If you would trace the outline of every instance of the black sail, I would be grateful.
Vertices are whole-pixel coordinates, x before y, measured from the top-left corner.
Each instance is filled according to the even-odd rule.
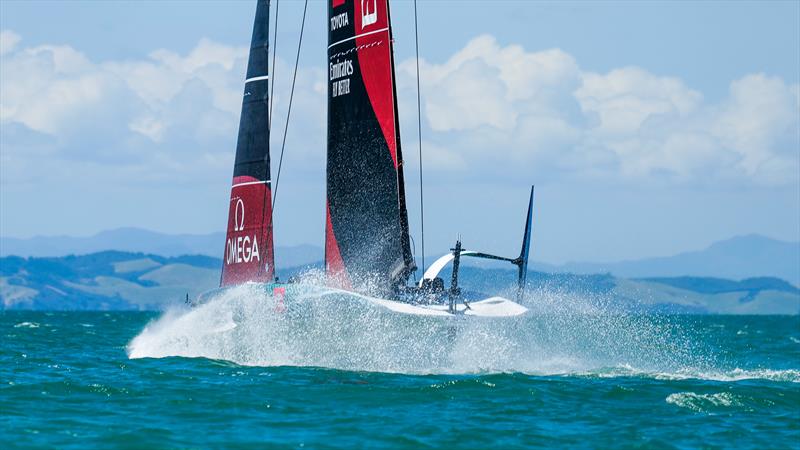
[[[342,288],[381,294],[390,293],[396,286],[405,284],[411,271],[415,269],[409,243],[407,212],[405,206],[392,50],[388,0],[331,0],[329,6],[327,196],[326,243],[326,267],[329,283]]]
[[[226,286],[252,281],[266,282],[273,279],[274,271],[269,145],[268,70],[268,42],[269,0],[258,0],[257,4],[246,76],[233,175],[221,285]]]

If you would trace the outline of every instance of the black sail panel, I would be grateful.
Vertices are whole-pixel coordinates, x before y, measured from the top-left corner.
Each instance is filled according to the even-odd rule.
[[[401,207],[402,189],[401,181],[402,161],[400,157],[389,14],[387,0],[330,0],[329,15],[327,197],[326,266],[329,282],[342,288],[385,294],[399,284],[405,284],[413,264],[408,247],[408,232],[405,206]]]
[[[274,273],[270,171],[268,113],[268,40],[269,0],[258,0],[257,4],[245,83],[235,160],[221,282],[222,286],[234,285],[250,281],[272,281]]]

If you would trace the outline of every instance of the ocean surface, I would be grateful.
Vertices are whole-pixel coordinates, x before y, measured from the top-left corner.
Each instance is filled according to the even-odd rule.
[[[223,301],[192,310],[175,310],[164,313],[126,312],[0,312],[0,443],[3,448],[72,448],[95,447],[158,448],[240,447],[299,448],[512,448],[545,447],[594,448],[800,448],[800,319],[796,316],[711,316],[618,314],[596,310],[536,312],[520,320],[481,321],[401,320],[393,316],[309,308],[301,319],[271,307]]]

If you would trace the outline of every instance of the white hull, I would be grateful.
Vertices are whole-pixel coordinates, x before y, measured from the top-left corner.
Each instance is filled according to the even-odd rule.
[[[462,302],[456,303],[456,314],[450,313],[446,304],[416,304],[373,297],[349,291],[301,283],[293,284],[279,284],[250,282],[236,287],[219,288],[202,294],[194,304],[203,304],[224,293],[233,290],[241,290],[244,295],[262,296],[264,293],[269,301],[275,301],[280,309],[285,308],[290,311],[299,308],[323,304],[342,306],[350,304],[355,307],[371,307],[399,314],[415,316],[461,317],[466,316],[499,318],[520,316],[528,312],[527,308],[511,300],[497,296],[489,297],[481,300],[468,302],[469,307]]]
[[[442,317],[457,316],[493,317],[497,318],[521,316],[529,310],[521,305],[506,298],[495,296],[477,301],[468,302],[468,308],[462,301],[456,304],[456,314],[449,313],[447,304],[414,304],[405,302],[373,297],[349,291],[345,291],[331,288],[324,288],[320,291],[319,287],[305,285],[296,285],[298,291],[316,292],[319,297],[337,297],[329,300],[340,302],[346,299],[351,299],[387,310],[395,313],[419,316],[438,316]],[[291,298],[293,288],[287,292],[287,306],[291,307]],[[310,288],[306,291],[305,287]]]
[[[479,301],[469,302],[469,307],[462,303],[456,304],[457,315],[485,317],[511,317],[523,315],[529,310],[525,307],[505,298],[494,296]],[[367,301],[397,313],[426,316],[454,316],[448,310],[448,306],[440,304],[428,305],[415,305],[407,303],[377,298],[365,297]]]

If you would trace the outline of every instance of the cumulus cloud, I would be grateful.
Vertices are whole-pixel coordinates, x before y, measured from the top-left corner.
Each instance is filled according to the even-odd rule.
[[[456,150],[468,166],[481,167],[481,173],[513,174],[538,179],[553,177],[607,177],[638,182],[652,178],[674,182],[725,182],[779,185],[798,182],[800,167],[800,111],[798,107],[798,85],[789,85],[779,78],[756,73],[731,82],[729,97],[717,104],[706,102],[701,93],[688,87],[680,78],[656,75],[638,67],[624,67],[605,73],[584,72],[571,56],[558,49],[530,53],[518,45],[501,46],[492,36],[479,36],[442,64],[421,61],[421,75],[428,135],[434,144]],[[414,60],[400,64],[400,79],[414,77]],[[410,83],[400,83],[400,87],[410,91]]]
[[[798,141],[798,116],[800,112],[800,90],[797,85],[788,86],[781,79],[760,74],[746,76],[731,83],[729,97],[721,106],[718,113],[714,118],[711,131],[724,146],[731,149],[741,156],[738,165],[747,176],[756,176],[767,175],[776,180],[798,176],[797,162],[800,145]]]
[[[676,183],[726,182],[782,185],[799,183],[800,88],[776,77],[756,73],[731,82],[728,96],[713,104],[678,78],[655,74],[631,65],[604,73],[585,72],[572,56],[559,49],[531,52],[518,45],[500,45],[492,36],[479,36],[443,62],[420,61],[426,170],[462,177],[470,171],[498,179],[513,177],[540,182],[551,178],[610,179],[634,184],[651,179]],[[2,164],[21,174],[41,164],[40,154],[82,168],[114,165],[117,181],[134,183],[158,180],[201,179],[208,174],[231,171],[248,48],[227,46],[204,38],[186,54],[160,49],[139,60],[93,61],[77,49],[61,45],[23,47],[21,37],[7,30],[0,33],[0,122],[3,128]],[[321,67],[305,67],[299,72],[289,143],[298,170],[316,174],[324,167],[326,71]],[[409,124],[416,124],[415,61],[400,61],[397,69],[402,131],[413,131]],[[285,105],[288,99],[289,76],[277,78],[275,105]],[[283,131],[283,108],[277,106],[273,128],[276,137]],[[416,132],[403,135],[404,149],[416,148]],[[293,69],[279,59],[277,72],[287,74]],[[3,183],[13,181],[14,174],[5,170]],[[406,149],[406,158],[413,164],[413,152]]]
[[[132,60],[93,61],[78,50],[68,46],[51,45],[19,47],[20,37],[11,31],[3,31],[0,67],[0,123],[2,130],[3,183],[24,182],[47,165],[52,165],[50,177],[71,176],[76,173],[113,178],[114,182],[122,184],[203,182],[220,173],[230,173],[236,139],[248,51],[247,47],[231,47],[203,39],[186,54],[161,49],[151,52],[147,58]],[[295,109],[297,122],[311,128],[310,135],[323,136],[324,124],[317,113],[324,101],[324,93],[314,89],[320,70],[304,69],[298,77],[299,86]],[[279,59],[277,68],[288,71],[284,62]],[[277,95],[277,102],[285,101],[284,95]],[[282,130],[282,119],[274,122]],[[279,83],[276,89],[287,90]]]

